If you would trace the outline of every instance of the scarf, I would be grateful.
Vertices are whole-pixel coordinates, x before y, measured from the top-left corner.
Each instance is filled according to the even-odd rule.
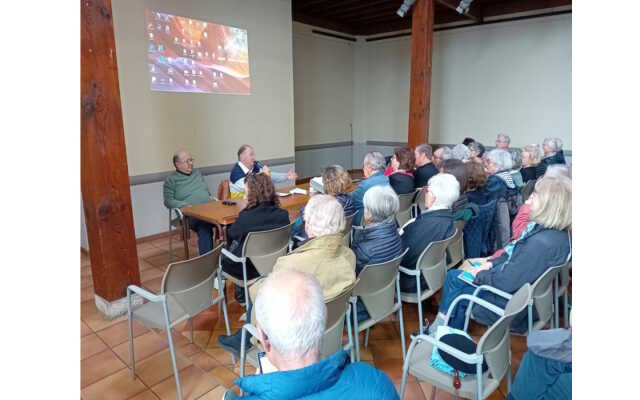
[[[511,242],[504,247],[504,250],[508,257],[506,261],[501,266],[501,271],[503,270],[505,265],[509,262],[511,258],[516,244],[530,233],[534,228],[536,224],[534,221],[531,221],[521,233],[517,239]]]

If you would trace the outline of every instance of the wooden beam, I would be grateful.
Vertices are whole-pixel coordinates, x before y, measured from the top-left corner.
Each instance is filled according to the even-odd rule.
[[[483,5],[483,14],[484,18],[508,14],[546,9],[551,8],[573,5],[571,0],[520,0],[518,1],[506,1],[495,3],[487,3]]]
[[[140,280],[131,202],[120,96],[111,4],[111,0],[81,0],[81,189],[89,243],[94,291],[96,295],[109,302],[126,297],[126,287],[130,284],[140,284]]]
[[[414,148],[419,144],[428,142],[429,134],[429,126],[432,58],[434,15],[434,0],[417,0],[413,7],[412,22],[412,30],[410,100],[408,131],[408,144],[410,148]]]
[[[314,26],[336,31],[348,34],[354,35],[355,33],[354,29],[350,26],[341,22],[320,17],[308,15],[303,13],[293,11],[293,19],[294,21]]]
[[[345,17],[359,14],[368,11],[376,11],[382,8],[389,8],[389,0],[372,0],[362,2],[349,6],[337,4],[330,8],[320,11],[322,13],[327,16],[342,19]],[[391,8],[395,7],[396,11],[398,9],[399,5],[391,5]]]
[[[366,24],[358,25],[354,28],[354,35],[371,35],[409,29],[411,28],[411,19],[407,17],[408,18],[398,18],[394,21],[386,21],[378,23],[370,23]]]
[[[479,13],[479,6],[477,0],[471,3],[469,11],[461,14],[471,19],[477,23],[482,23],[482,17]],[[440,4],[445,7],[458,13],[457,8],[460,3],[460,0],[436,0],[438,4]]]

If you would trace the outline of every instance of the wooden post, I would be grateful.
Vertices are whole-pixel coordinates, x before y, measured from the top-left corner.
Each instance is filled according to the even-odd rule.
[[[408,141],[409,147],[414,148],[419,144],[428,142],[430,105],[433,36],[434,16],[434,0],[417,0],[413,6],[412,15],[411,79],[410,88],[410,104],[408,130]]]
[[[127,310],[123,300],[126,295],[127,284],[140,284],[140,278],[134,229],[119,87],[111,6],[111,0],[81,0],[81,189],[86,222],[96,303],[99,309],[109,317],[113,317]]]

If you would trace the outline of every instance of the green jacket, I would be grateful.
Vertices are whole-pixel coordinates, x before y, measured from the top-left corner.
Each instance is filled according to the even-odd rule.
[[[211,200],[210,191],[199,170],[194,169],[190,175],[183,174],[177,171],[172,172],[166,179],[163,186],[164,204],[166,208],[181,208],[190,205],[200,204]]]

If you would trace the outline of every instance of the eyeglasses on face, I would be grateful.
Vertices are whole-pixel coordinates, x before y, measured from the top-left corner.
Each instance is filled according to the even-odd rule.
[[[194,162],[194,158],[191,158],[181,161],[181,163],[189,164],[193,164]]]

